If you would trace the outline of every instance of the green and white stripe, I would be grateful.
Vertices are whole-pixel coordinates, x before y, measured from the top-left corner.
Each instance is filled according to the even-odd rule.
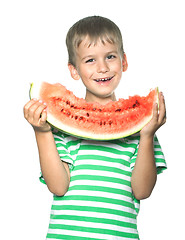
[[[137,216],[140,204],[138,200],[133,197],[131,186],[131,177],[135,162],[139,143],[139,136],[131,136],[120,140],[104,141],[83,140],[59,132],[54,134],[56,145],[61,159],[69,164],[71,173],[71,179],[68,192],[63,197],[54,196],[51,212],[50,221],[47,237],[47,239],[91,240],[98,240],[102,239],[107,240],[139,239],[137,228]],[[154,147],[154,151],[158,173],[162,172],[166,167],[163,153],[156,137],[155,136]]]

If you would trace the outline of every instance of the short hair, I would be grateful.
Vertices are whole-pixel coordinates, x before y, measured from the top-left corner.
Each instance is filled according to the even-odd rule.
[[[75,58],[76,50],[79,46],[86,36],[88,36],[90,40],[90,42],[89,46],[93,45],[92,44],[96,45],[97,41],[100,40],[104,45],[106,41],[107,42],[118,45],[118,49],[120,52],[120,54],[124,54],[123,44],[122,37],[120,30],[116,24],[110,20],[104,17],[98,16],[91,16],[82,19],[75,23],[69,30],[66,37],[66,42],[68,53],[68,58],[69,56],[68,62],[73,65],[75,66]]]

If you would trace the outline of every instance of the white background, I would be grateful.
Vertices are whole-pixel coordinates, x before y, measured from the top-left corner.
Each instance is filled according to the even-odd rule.
[[[28,101],[29,83],[36,80],[43,80],[53,82],[60,82],[79,96],[82,86],[80,82],[75,82],[69,75],[67,67],[67,53],[65,45],[65,36],[70,26],[80,18],[92,15],[101,15],[109,18],[115,22],[121,29],[129,65],[128,71],[123,76],[117,95],[119,97],[147,91],[152,87],[158,86],[164,92],[167,108],[167,123],[157,133],[166,157],[168,168],[163,174],[159,175],[157,184],[150,198],[141,202],[141,208],[138,218],[138,227],[141,240],[177,240],[185,239],[184,232],[184,216],[185,212],[184,203],[184,170],[185,166],[183,137],[185,132],[184,123],[184,84],[185,80],[184,67],[185,61],[184,2],[179,0],[173,1],[157,0],[153,1],[145,0],[116,1],[102,0],[86,1],[82,0],[58,1],[38,0],[27,1],[19,0],[15,1],[5,0],[0,2],[0,107],[1,111],[0,124],[1,143],[0,148],[1,157],[0,178],[0,187],[1,191],[0,202],[1,235],[4,240],[14,239],[25,240],[38,240],[45,239],[49,218],[52,196],[44,185],[40,183],[38,179],[40,171],[37,149],[32,128],[23,117],[23,105]]]

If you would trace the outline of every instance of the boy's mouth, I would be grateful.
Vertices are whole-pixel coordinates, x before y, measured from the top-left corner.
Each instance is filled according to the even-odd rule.
[[[105,78],[93,79],[97,82],[104,82],[109,81],[114,77],[112,76],[112,77]]]

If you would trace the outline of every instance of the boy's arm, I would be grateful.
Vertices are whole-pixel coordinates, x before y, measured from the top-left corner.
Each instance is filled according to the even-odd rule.
[[[51,129],[50,125],[46,121],[47,114],[46,109],[46,105],[40,101],[34,100],[30,100],[24,107],[24,115],[28,122],[33,126],[35,133],[39,154],[41,169],[44,179],[47,185],[49,190],[54,194],[60,196],[64,195],[68,189],[69,185],[70,177],[69,169],[67,163],[62,162],[59,156]]]
[[[56,146],[53,135],[51,131],[47,132],[41,132],[35,131],[35,133],[39,154],[40,164],[43,177],[49,190],[54,194],[58,196],[63,196],[67,191],[69,186],[70,176],[69,168],[67,163],[61,161]]]
[[[149,197],[155,185],[157,178],[157,171],[154,156],[154,142],[153,144],[154,135],[158,128],[160,128],[166,121],[166,112],[164,98],[162,94],[163,93],[159,93],[159,114],[158,112],[158,108],[157,103],[154,107],[153,112],[153,117],[151,121],[140,131],[140,142],[136,161],[134,169],[132,173],[131,184],[134,196],[139,200]]]

